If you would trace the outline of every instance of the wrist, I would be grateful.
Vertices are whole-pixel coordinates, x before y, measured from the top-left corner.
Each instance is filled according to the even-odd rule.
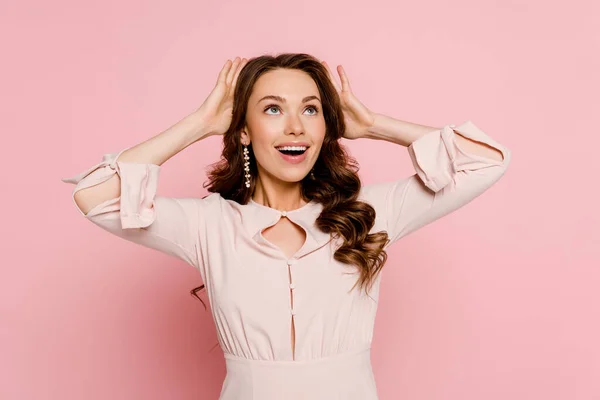
[[[365,133],[363,137],[373,139],[383,139],[383,134],[385,131],[385,115],[380,114],[372,112],[372,118],[373,118],[371,126],[369,126]]]
[[[214,135],[210,128],[204,115],[197,110],[196,110],[184,118],[185,122],[189,127],[189,131],[191,138],[193,142],[203,139],[209,136]]]

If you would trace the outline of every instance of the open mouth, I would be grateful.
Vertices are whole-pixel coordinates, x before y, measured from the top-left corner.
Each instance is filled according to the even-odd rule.
[[[307,151],[308,147],[306,146],[284,146],[280,147],[276,147],[278,151],[285,155],[292,156],[296,156],[304,154]]]
[[[293,164],[299,164],[303,162],[307,157],[307,150],[309,146],[300,145],[296,146],[279,146],[275,148],[279,151],[281,157],[285,162]]]

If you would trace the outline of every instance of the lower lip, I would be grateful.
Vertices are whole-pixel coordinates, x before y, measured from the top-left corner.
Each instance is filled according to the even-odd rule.
[[[308,149],[303,153],[298,155],[287,155],[277,150],[277,151],[284,160],[288,162],[293,164],[297,164],[305,160],[305,159],[307,155]]]

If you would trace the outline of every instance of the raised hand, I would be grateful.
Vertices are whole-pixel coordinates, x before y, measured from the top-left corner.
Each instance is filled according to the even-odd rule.
[[[244,58],[237,57],[232,61],[228,59],[219,74],[215,87],[196,112],[198,114],[209,131],[209,135],[222,135],[227,131],[231,123],[233,107],[233,96],[239,74],[242,68],[247,64],[248,60]]]
[[[343,112],[346,129],[343,136],[348,139],[356,139],[364,136],[368,130],[374,123],[374,113],[370,111],[367,107],[362,104],[352,92],[349,80],[341,64],[337,66],[337,71],[340,77],[341,87],[335,79],[331,70],[325,61],[320,61],[326,68],[330,79],[336,88],[341,100],[341,104]]]

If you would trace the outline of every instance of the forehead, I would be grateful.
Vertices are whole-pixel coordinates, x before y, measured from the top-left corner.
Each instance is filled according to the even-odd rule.
[[[305,71],[290,69],[276,69],[263,74],[256,81],[252,91],[251,98],[260,98],[267,95],[278,95],[288,99],[301,98],[310,95],[314,95],[320,98],[318,88],[313,79]]]

